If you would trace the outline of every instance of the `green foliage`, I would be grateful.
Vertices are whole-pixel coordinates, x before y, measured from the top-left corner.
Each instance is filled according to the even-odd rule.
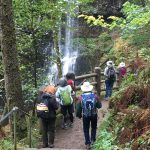
[[[72,1],[60,0],[56,1],[42,0],[26,0],[22,1],[18,0],[13,0],[14,16],[15,23],[16,29],[17,35],[16,33],[17,39],[17,48],[19,53],[20,69],[23,82],[23,91],[25,95],[24,96],[26,100],[28,99],[33,100],[36,96],[37,87],[35,89],[34,84],[36,87],[36,81],[39,88],[42,84],[49,83],[48,79],[47,78],[47,73],[49,69],[49,65],[48,61],[50,61],[51,57],[43,50],[45,46],[49,44],[49,42],[53,40],[52,38],[54,38],[58,37],[59,30],[61,26],[66,25],[64,15],[68,13],[69,11],[70,15],[76,16],[75,11],[77,8],[79,2],[81,3],[86,1],[79,0],[81,1]],[[55,62],[56,58],[54,58]]]
[[[84,55],[89,55],[93,56],[98,53],[108,53],[113,46],[113,42],[109,34],[106,33],[102,33],[98,38],[92,39],[94,38],[80,39],[80,51],[83,52]]]
[[[122,81],[122,82],[120,86],[122,88],[127,87],[129,85],[138,83],[137,82],[136,83],[137,79],[134,74],[130,73],[132,74],[127,74],[129,75],[125,77]]]
[[[133,75],[135,74],[129,74],[127,77],[122,80],[119,90],[114,92],[111,98],[111,99],[113,102],[116,101],[114,102],[119,101],[123,98],[123,93],[127,90],[129,86],[135,86],[136,87],[138,83],[137,78]]]
[[[94,67],[99,65],[102,57],[103,57],[104,54],[108,54],[112,48],[114,43],[113,42],[112,38],[111,37],[108,33],[103,33],[97,38],[80,38],[79,41],[79,46],[80,54],[85,57],[86,57],[86,58],[89,62],[91,69],[91,71]]]
[[[121,18],[114,16],[109,16],[107,19],[112,23],[108,23],[104,20],[103,16],[98,16],[98,18],[95,18],[95,17],[82,14],[78,17],[83,17],[86,21],[86,22],[92,26],[100,26],[104,28],[108,29],[113,32],[113,31],[117,31],[120,32],[124,40],[123,43],[127,43],[122,45],[122,53],[120,51],[120,54],[122,54],[128,53],[129,57],[133,58],[138,52],[143,58],[144,59],[150,61],[149,56],[149,42],[150,38],[149,34],[150,20],[149,15],[150,17],[150,3],[149,3],[146,1],[141,2],[141,1],[136,2],[142,4],[143,5],[140,5],[134,4],[128,1],[125,3],[124,3],[122,11],[124,15],[124,18],[120,17]],[[112,48],[111,54],[114,55],[113,51],[115,51]]]
[[[109,27],[107,28],[112,29],[116,27],[120,27],[123,31],[128,31],[128,32],[139,29],[144,27],[149,26],[150,18],[149,19],[150,13],[150,7],[149,5],[144,7],[139,6],[131,3],[130,2],[126,2],[123,6],[122,12],[126,15],[126,19],[113,16],[108,17],[108,19],[112,20],[112,23],[110,24],[106,23],[103,18],[103,16],[99,16],[97,20],[94,16],[81,15],[78,17],[84,17],[87,21],[87,23],[104,27]]]
[[[123,12],[126,16],[125,26],[125,30],[133,30],[137,29],[136,30],[140,28],[144,28],[142,27],[149,25],[150,21],[150,17],[149,19],[150,13],[150,8],[149,10],[150,6],[149,5],[144,7],[140,7],[140,6],[133,4],[129,3],[131,2],[126,2],[123,6],[123,10],[122,10]]]
[[[95,12],[96,10],[96,8],[91,5],[90,4],[95,1],[93,0],[78,0],[79,4],[80,13],[81,12],[87,14],[89,14],[91,12]]]
[[[94,145],[94,148],[92,149],[97,150],[106,150],[104,149],[111,150],[120,150],[122,149],[118,147],[115,140],[116,140],[116,133],[114,133],[118,131],[116,130],[111,130],[112,128],[111,128],[114,124],[114,118],[113,120],[114,115],[112,113],[108,113],[110,114],[107,114],[107,118],[106,116],[105,119],[101,125],[99,129],[99,131],[96,142]],[[116,126],[118,125],[116,121],[115,124],[116,122]],[[110,133],[110,129],[111,131]]]
[[[112,23],[110,24],[106,23],[103,18],[103,16],[99,16],[97,20],[94,16],[81,15],[78,17],[82,17],[87,20],[87,23],[98,26],[101,26],[105,28],[109,28],[111,30],[117,27],[120,27],[123,31],[124,33],[127,32],[130,34],[130,32],[134,32],[133,31],[144,27],[149,26],[150,20],[149,15],[150,17],[150,6],[148,5],[144,7],[133,4],[129,2],[127,2],[123,5],[123,9],[122,10],[126,17],[126,19],[113,16],[108,17],[108,19],[112,20]]]
[[[128,57],[127,60],[130,58],[134,58],[136,53],[140,54],[138,55],[147,61],[147,62],[150,61],[149,56],[149,28],[150,18],[149,20],[150,12],[150,6],[148,5],[144,6],[136,5],[128,2],[123,5],[123,12],[126,18],[120,18],[113,16],[112,16],[108,18],[112,20],[112,24],[108,24],[102,20],[100,20],[104,18],[103,17],[99,17],[98,19],[83,15],[79,17],[84,17],[87,21],[89,23],[93,25],[96,25],[104,27],[114,31],[115,30],[120,31],[123,40],[120,42],[121,41],[116,41],[118,45],[117,46],[120,55],[116,55],[118,60],[120,59],[120,56],[124,56]],[[127,127],[132,129],[134,125],[134,121],[135,115],[134,113],[123,117],[118,120],[119,116],[120,115],[113,116],[113,120],[110,116],[103,122],[99,132],[98,138],[94,146],[94,149],[107,149],[109,150],[114,149],[112,144],[116,143],[118,149],[119,146],[118,141],[119,133]],[[124,101],[128,100],[124,98],[125,94],[124,95],[125,91],[127,95],[127,97],[134,99],[134,106],[133,104],[129,105],[128,109],[132,112],[131,110],[134,109],[140,109],[137,105],[136,98],[138,101],[140,94],[136,93],[131,93],[136,91],[137,90],[129,91],[132,86],[131,90],[137,87],[137,89],[141,87],[146,87],[150,83],[149,79],[150,75],[149,72],[149,68],[146,68],[139,72],[138,77],[133,74],[129,74],[123,81],[120,86],[119,91],[113,93],[111,100],[113,104],[111,105],[115,107],[115,108],[121,106],[123,102]],[[124,148],[119,148],[125,150],[130,150],[131,148],[131,144],[132,144],[134,140],[132,140],[124,145]],[[143,137],[138,137],[138,142],[140,145],[144,145],[146,140],[145,141]],[[114,56],[114,49],[112,49],[113,53],[112,53]],[[101,147],[105,145],[107,147]],[[128,92],[126,92],[127,90],[129,88]],[[125,55],[121,55],[122,53]],[[122,99],[122,103],[120,102]],[[125,104],[126,106],[126,101]]]
[[[39,146],[40,136],[41,136],[39,132],[39,119],[38,121],[37,117],[33,116],[31,118],[31,128],[32,144],[31,142],[32,146],[32,147],[36,147]],[[0,150],[14,150],[14,141],[12,137],[10,136],[8,136],[6,137],[0,141]],[[20,140],[17,140],[17,148],[21,149],[22,148],[29,148],[29,138],[27,137]],[[29,121],[27,116],[26,120],[28,125],[28,132],[29,130]]]
[[[137,142],[139,145],[145,147],[145,150],[147,146],[145,145],[149,145],[150,141],[149,142],[150,138],[149,139],[150,135],[150,131],[147,131],[145,134],[138,137]]]
[[[3,139],[0,141],[0,149],[3,150],[13,150],[14,149],[13,140],[11,137],[7,137]]]
[[[150,83],[150,68],[148,67],[144,69],[139,73],[139,75],[138,82],[142,84],[147,85]]]

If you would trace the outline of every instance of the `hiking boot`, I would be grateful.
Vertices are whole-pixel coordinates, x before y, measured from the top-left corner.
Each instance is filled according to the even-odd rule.
[[[70,128],[73,128],[73,124],[72,121],[69,125]]]
[[[48,144],[43,144],[42,148],[47,148],[48,146]]]
[[[94,141],[91,141],[91,145],[94,145]]]
[[[62,126],[62,129],[67,129],[67,127],[68,127],[66,123],[65,122]]]
[[[54,148],[54,144],[49,144],[49,148]]]
[[[109,97],[105,97],[104,100],[107,101],[109,100]]]
[[[90,150],[91,149],[91,145],[89,144],[87,144],[86,147],[87,150]]]

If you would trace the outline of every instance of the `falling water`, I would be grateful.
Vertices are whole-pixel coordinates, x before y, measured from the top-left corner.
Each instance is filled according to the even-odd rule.
[[[76,59],[78,55],[78,43],[74,44],[73,41],[75,29],[79,28],[78,27],[78,24],[74,17],[73,18],[69,12],[68,12],[66,16],[66,23],[65,30],[65,34],[61,31],[65,29],[64,28],[60,28],[59,37],[59,41],[58,46],[59,44],[59,49],[61,50],[62,56],[61,63],[62,61],[62,70],[63,76],[67,74],[69,72],[74,72],[75,69]],[[57,65],[55,63],[51,63],[50,71],[49,76],[50,82],[56,84],[56,83],[58,80],[58,72]],[[68,1],[68,7],[70,7],[70,1]],[[65,43],[62,42],[62,39],[64,39]]]
[[[62,71],[64,76],[67,72],[74,72],[75,68],[76,59],[78,54],[78,46],[76,46],[73,42],[74,35],[75,29],[75,25],[77,29],[77,21],[72,17],[70,13],[67,13],[66,20],[65,38],[65,43],[63,53],[64,56],[62,60],[63,65],[63,69]],[[68,4],[69,6],[69,1]]]

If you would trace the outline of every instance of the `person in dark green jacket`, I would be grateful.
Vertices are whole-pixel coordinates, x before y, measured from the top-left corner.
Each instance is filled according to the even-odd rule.
[[[78,98],[76,109],[76,116],[79,118],[83,118],[83,128],[85,140],[85,144],[87,149],[90,149],[92,144],[95,142],[96,138],[97,120],[97,109],[101,108],[102,106],[101,102],[99,101],[99,97],[94,93],[92,92],[93,88],[93,86],[88,82],[84,82],[82,86],[81,85],[81,89],[83,92]],[[91,135],[89,134],[90,126],[91,124]]]

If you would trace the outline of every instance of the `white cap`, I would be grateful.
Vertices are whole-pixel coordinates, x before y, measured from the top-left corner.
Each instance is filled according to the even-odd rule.
[[[125,63],[123,62],[122,61],[119,65],[119,67],[125,67]]]
[[[112,61],[107,61],[106,65],[107,63],[107,66],[113,66],[114,65]]]

